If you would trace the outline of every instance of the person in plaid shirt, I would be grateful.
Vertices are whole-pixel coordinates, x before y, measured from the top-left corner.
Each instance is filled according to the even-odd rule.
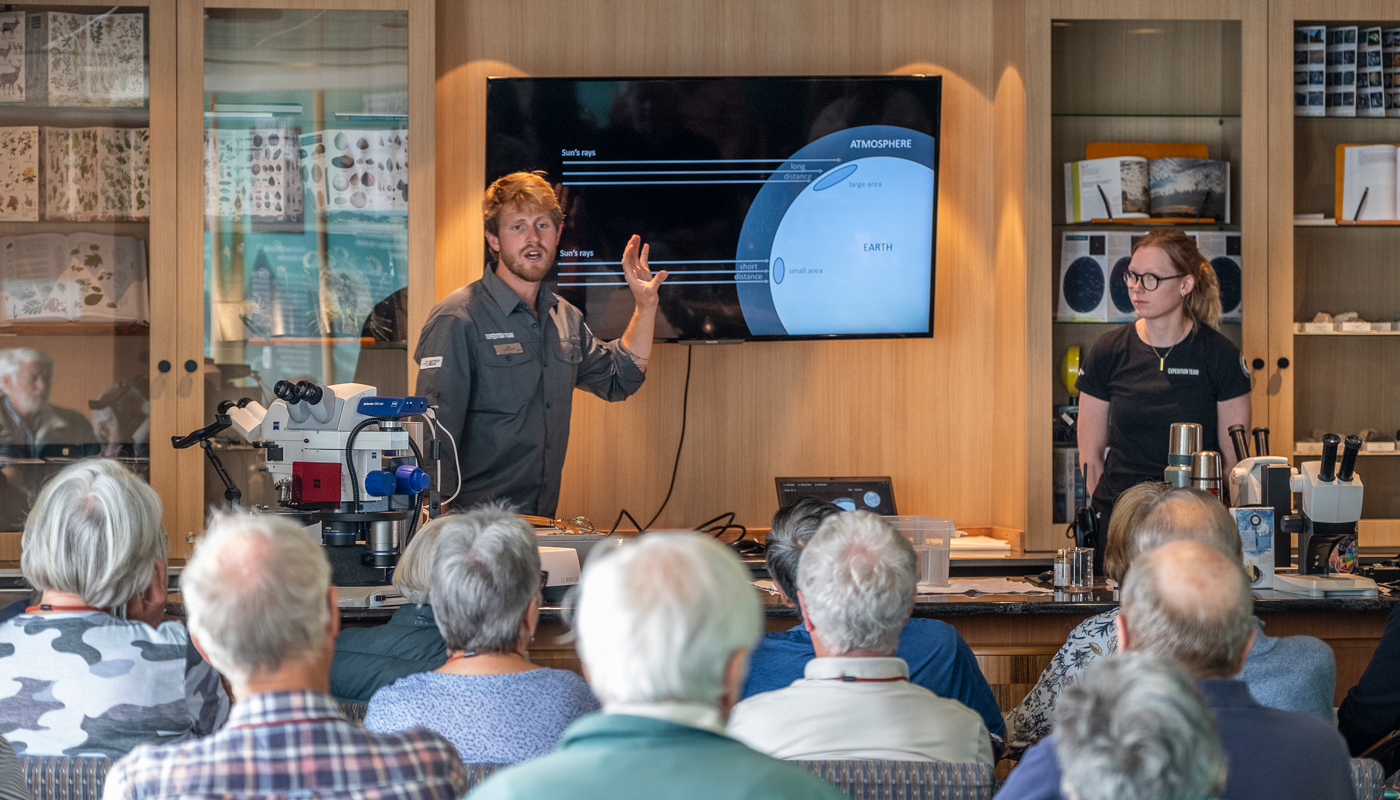
[[[466,791],[457,753],[449,742],[425,728],[391,734],[373,734],[344,718],[327,689],[338,619],[336,589],[330,585],[330,569],[323,550],[290,521],[273,515],[224,515],[213,520],[180,579],[191,635],[198,650],[232,682],[236,701],[225,728],[207,738],[163,746],[140,746],[112,766],[103,789],[105,800],[136,800],[145,798],[258,796],[427,800],[455,800]]]

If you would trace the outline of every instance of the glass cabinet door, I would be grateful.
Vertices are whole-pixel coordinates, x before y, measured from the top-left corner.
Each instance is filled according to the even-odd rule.
[[[152,363],[164,360],[175,320],[162,312],[172,272],[174,158],[167,157],[174,140],[174,48],[163,51],[159,43],[174,38],[174,4],[156,1],[148,5],[92,6],[35,2],[0,6],[0,158],[0,550],[7,561],[18,556],[18,534],[41,487],[68,464],[91,456],[114,458],[155,484],[163,496],[173,487],[169,462],[152,463],[152,441],[165,434],[162,412],[174,398]]]
[[[191,142],[189,127],[182,128],[183,143],[201,146],[199,196],[182,202],[202,204],[199,252],[202,265],[202,363],[188,397],[199,404],[198,425],[212,421],[222,405],[249,398],[270,406],[278,381],[375,385],[381,395],[408,393],[409,292],[409,188],[410,134],[432,136],[432,122],[409,129],[409,10],[385,3],[386,10],[322,8],[203,8],[199,26],[203,69],[200,140]],[[211,442],[246,507],[277,506],[277,493],[263,464],[263,452],[227,429]],[[204,506],[181,520],[197,526],[205,508],[228,505],[227,486],[215,470],[204,465],[198,492]],[[431,225],[430,204],[422,212]]]

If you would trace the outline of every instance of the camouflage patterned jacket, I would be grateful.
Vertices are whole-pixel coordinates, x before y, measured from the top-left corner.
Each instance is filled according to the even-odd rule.
[[[157,630],[142,622],[120,619],[103,612],[71,612],[40,615],[22,614],[0,624],[0,731],[21,755],[99,755],[119,758],[140,743],[163,744],[206,735],[220,727],[228,716],[228,700],[216,671],[199,656],[182,624],[166,621]]]

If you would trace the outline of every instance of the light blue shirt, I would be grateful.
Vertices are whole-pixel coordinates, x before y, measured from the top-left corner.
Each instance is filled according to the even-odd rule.
[[[428,672],[406,676],[375,692],[369,703],[364,723],[370,732],[389,733],[420,726],[434,731],[452,743],[462,761],[469,763],[517,763],[551,752],[565,730],[577,719],[601,708],[585,682],[573,672],[544,668],[500,675],[466,676]]]

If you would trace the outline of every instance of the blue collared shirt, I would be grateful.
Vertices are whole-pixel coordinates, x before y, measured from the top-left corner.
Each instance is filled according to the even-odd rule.
[[[970,648],[952,626],[939,620],[911,618],[901,633],[896,656],[908,664],[910,682],[922,686],[940,697],[959,701],[978,713],[991,734],[1000,740],[1006,728],[995,697],[985,679]],[[743,699],[759,693],[785,688],[803,677],[806,664],[816,656],[809,633],[800,624],[790,630],[765,634],[751,655],[749,672],[743,692]]]

